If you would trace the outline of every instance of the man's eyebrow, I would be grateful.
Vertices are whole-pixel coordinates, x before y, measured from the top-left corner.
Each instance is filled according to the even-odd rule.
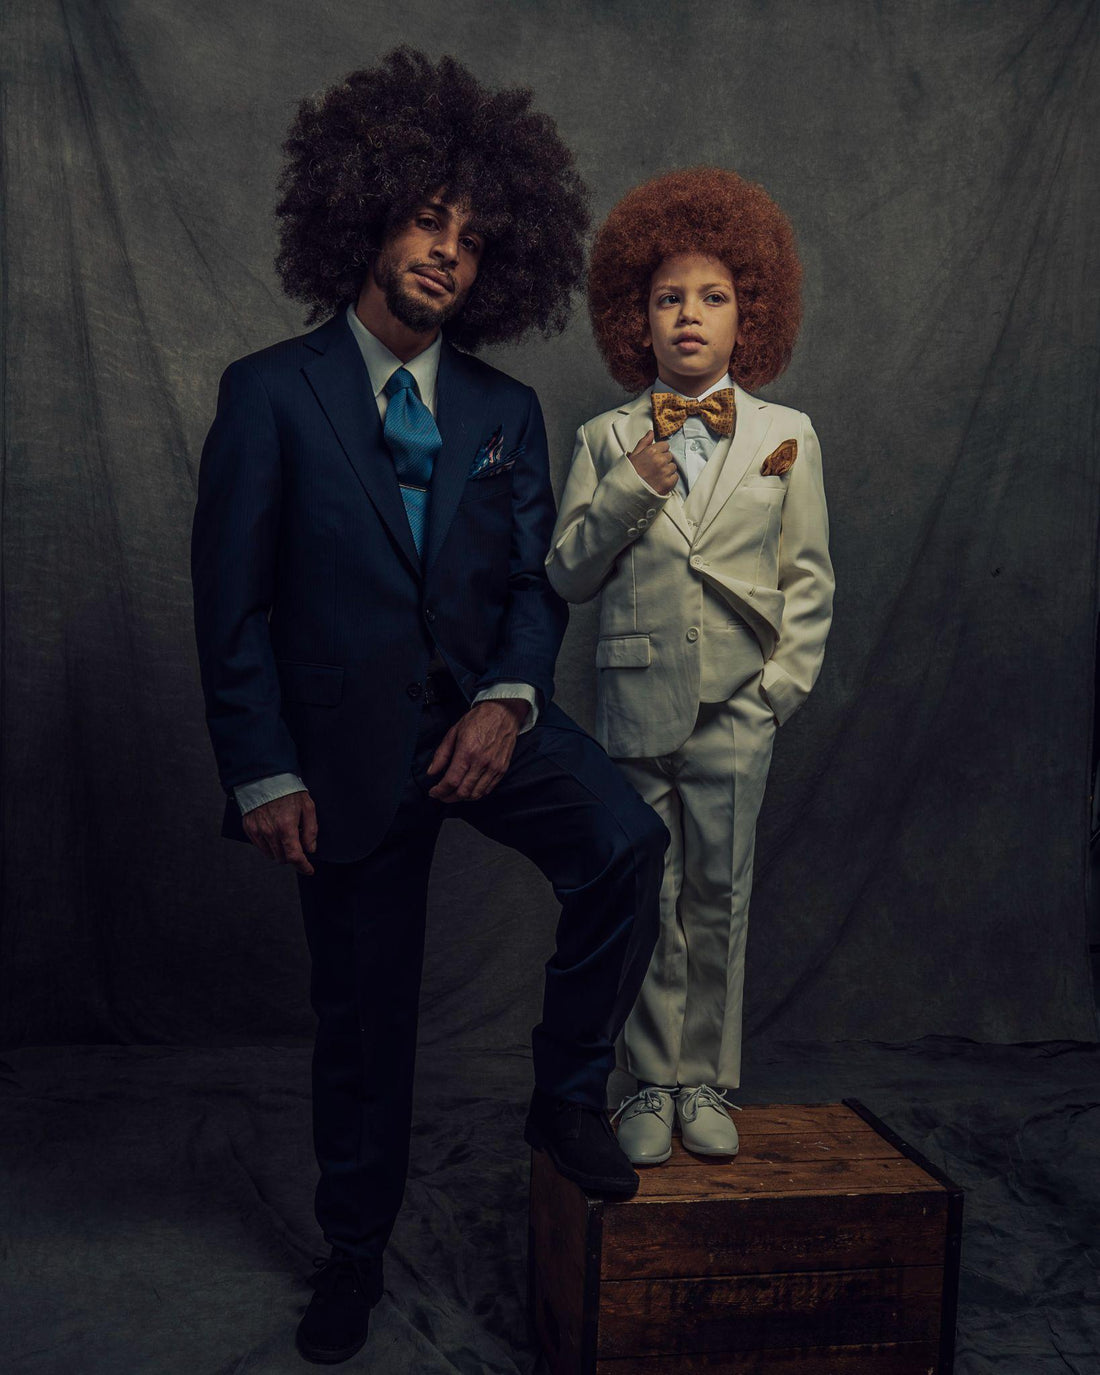
[[[420,207],[420,211],[431,211],[441,218],[446,219],[455,217],[456,213],[451,206],[437,201],[424,201]],[[480,238],[486,238],[486,231],[478,224],[476,216],[471,215],[459,226],[463,233],[477,234]]]

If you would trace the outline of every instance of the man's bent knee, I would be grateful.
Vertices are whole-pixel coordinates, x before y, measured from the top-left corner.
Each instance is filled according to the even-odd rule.
[[[639,860],[662,862],[671,839],[668,829],[655,810],[639,798],[636,806],[619,819],[627,830]]]

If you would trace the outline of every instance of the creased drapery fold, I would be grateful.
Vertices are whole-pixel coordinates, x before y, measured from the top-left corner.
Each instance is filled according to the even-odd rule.
[[[934,1031],[1003,1041],[1095,1036],[1085,953],[1083,885],[1096,616],[1098,192],[1094,170],[1096,4],[1073,0],[1041,12],[1023,0],[997,5],[675,6],[675,51],[708,55],[693,75],[653,42],[654,5],[518,7],[495,0],[449,12],[429,3],[204,6],[48,0],[3,13],[4,403],[2,717],[3,842],[0,1026],[5,1041],[187,1041],[308,1031],[304,945],[290,875],[217,838],[220,798],[203,723],[191,631],[187,546],[198,454],[221,370],[231,359],[302,328],[274,285],[272,208],[280,142],[296,101],[407,38],[460,57],[491,83],[529,82],[575,149],[599,216],[631,184],[665,167],[720,161],[764,182],[793,219],[806,266],[807,321],[794,366],[768,393],[809,412],[822,439],[838,578],[836,619],[821,683],[806,709],[781,731],[760,830],[746,991],[748,1030],[777,1036],[910,1038]],[[471,1047],[522,1045],[538,1012],[539,966],[550,950],[555,908],[528,866],[466,836],[447,839],[436,867],[423,1036]],[[561,481],[575,425],[615,401],[579,313],[565,338],[493,354],[542,395]],[[559,666],[562,704],[590,722],[594,640],[590,612],[579,609]],[[705,102],[683,100],[687,77],[704,84]]]

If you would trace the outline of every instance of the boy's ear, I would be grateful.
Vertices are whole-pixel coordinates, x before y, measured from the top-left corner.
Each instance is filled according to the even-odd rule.
[[[640,339],[644,348],[652,348],[652,337],[651,332],[647,324]]]

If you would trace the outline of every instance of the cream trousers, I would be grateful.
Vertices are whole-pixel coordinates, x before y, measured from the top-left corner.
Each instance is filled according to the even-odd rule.
[[[662,884],[660,935],[639,997],[627,1021],[618,1046],[618,1065],[642,1080],[666,1086],[707,1084],[732,1090],[740,1081],[744,968],[756,825],[771,759],[776,720],[760,689],[760,675],[754,676],[726,702],[701,704],[692,735],[673,753],[652,758],[616,760],[634,787],[662,818],[671,835]]]

